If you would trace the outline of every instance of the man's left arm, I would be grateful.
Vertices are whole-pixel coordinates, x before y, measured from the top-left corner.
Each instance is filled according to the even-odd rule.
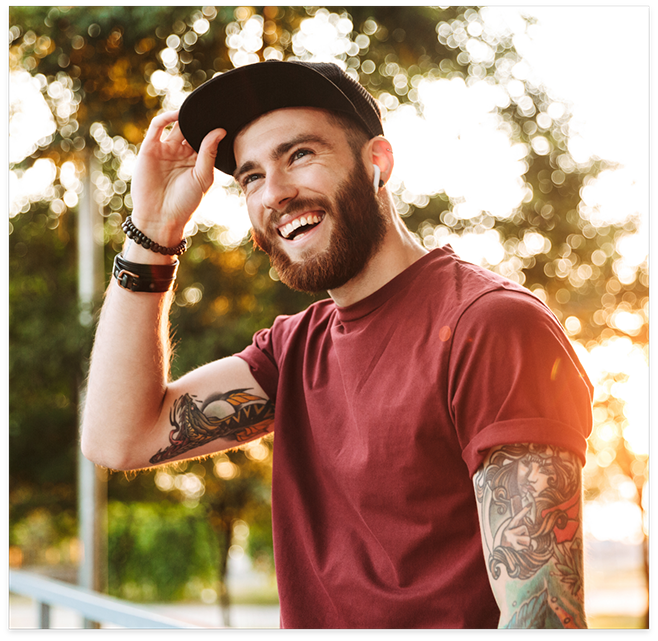
[[[501,613],[499,628],[587,628],[584,609],[581,461],[574,453],[562,448],[536,444],[515,444],[495,447],[490,450],[473,478],[482,537],[484,555],[490,582]]]

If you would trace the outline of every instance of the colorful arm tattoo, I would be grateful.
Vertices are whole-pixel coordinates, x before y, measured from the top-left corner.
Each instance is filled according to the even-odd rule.
[[[474,482],[482,532],[484,555],[492,587],[501,611],[501,628],[585,628],[583,580],[583,553],[581,519],[581,463],[575,455],[561,448],[534,444],[518,444],[494,448],[474,477]]]
[[[202,402],[187,393],[180,397],[174,403],[170,412],[170,423],[174,427],[169,436],[170,445],[158,451],[150,460],[150,464],[159,464],[207,443],[221,438],[241,443],[262,436],[270,431],[274,418],[274,406],[272,402],[264,398],[248,393],[248,389],[237,389],[224,393],[212,395]],[[223,407],[222,416],[216,416],[218,409]]]

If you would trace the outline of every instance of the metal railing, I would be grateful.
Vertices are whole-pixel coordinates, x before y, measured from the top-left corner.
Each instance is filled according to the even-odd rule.
[[[19,570],[9,570],[9,592],[31,598],[38,604],[38,627],[44,629],[50,628],[51,606],[64,607],[78,612],[88,621],[111,624],[125,628],[138,629],[166,629],[199,628],[201,627],[157,614],[133,605],[128,602],[60,581]]]

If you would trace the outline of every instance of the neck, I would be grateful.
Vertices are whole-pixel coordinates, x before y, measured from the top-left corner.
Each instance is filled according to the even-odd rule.
[[[391,223],[381,246],[377,252],[370,260],[362,272],[338,289],[330,290],[329,294],[339,307],[345,307],[360,301],[376,291],[405,270],[420,258],[429,252],[417,242],[400,218],[391,206]]]

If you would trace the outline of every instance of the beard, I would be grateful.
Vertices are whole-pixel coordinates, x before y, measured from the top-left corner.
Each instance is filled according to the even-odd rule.
[[[363,271],[383,242],[389,222],[373,190],[372,183],[365,170],[363,163],[358,159],[351,177],[339,184],[333,203],[329,198],[297,199],[281,211],[274,212],[265,230],[252,229],[252,239],[255,245],[268,254],[272,265],[278,274],[281,281],[289,287],[302,292],[313,293],[339,288]],[[281,247],[281,238],[275,228],[278,221],[285,215],[312,209],[323,209],[326,217],[332,217],[333,225],[328,248],[318,253],[310,252],[294,263]]]

